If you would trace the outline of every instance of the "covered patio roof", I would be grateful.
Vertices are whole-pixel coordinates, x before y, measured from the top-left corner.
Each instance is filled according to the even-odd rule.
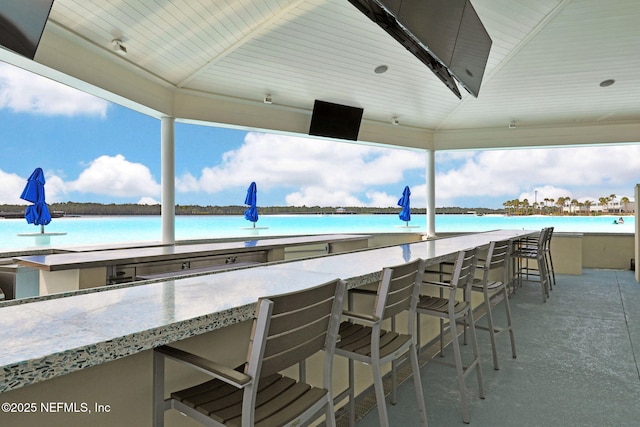
[[[315,99],[364,108],[359,142],[434,150],[472,149],[639,142],[640,128],[640,3],[633,0],[471,0],[493,41],[478,99],[464,92],[461,100],[452,94],[425,65],[346,0],[181,0],[146,2],[135,0],[55,0],[34,61],[0,48],[0,59],[157,118],[172,117],[179,121],[307,135]],[[119,38],[127,50],[126,56],[116,53],[111,42]],[[613,79],[615,84],[601,88],[601,81]],[[389,70],[380,74],[373,70],[384,64]],[[271,104],[263,102],[266,94],[271,95]]]

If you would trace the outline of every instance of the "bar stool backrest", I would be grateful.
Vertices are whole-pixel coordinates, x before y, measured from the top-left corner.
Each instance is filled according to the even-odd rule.
[[[326,284],[306,290],[259,299],[257,312],[252,331],[245,372],[253,378],[259,378],[272,374],[299,363],[320,350],[326,350],[329,354],[333,354],[339,326],[345,285],[343,281],[337,280]]]
[[[554,229],[554,227],[547,227],[546,229],[546,233],[544,245],[544,250],[547,252],[551,251],[550,250],[550,245]]]
[[[511,241],[507,240],[500,241],[492,241],[489,247],[486,260],[484,266],[484,273],[483,282],[488,284],[491,271],[502,268],[503,269],[502,280],[503,283],[507,283],[509,271],[509,263],[512,245]]]
[[[459,288],[463,288],[464,298],[467,301],[471,301],[471,291],[477,263],[477,247],[459,251],[453,268],[453,275],[450,283],[452,287]]]
[[[419,295],[419,285],[422,281],[422,277],[424,270],[424,262],[421,258],[414,261],[396,266],[384,268],[382,272],[382,279],[379,286],[380,288],[377,295],[375,305],[375,315],[378,319],[383,320],[394,316],[404,311],[410,311],[409,319],[414,317]]]

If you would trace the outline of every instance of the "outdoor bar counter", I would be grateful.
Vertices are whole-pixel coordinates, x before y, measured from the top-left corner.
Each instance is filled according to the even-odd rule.
[[[225,242],[121,248],[117,249],[69,249],[62,253],[16,257],[15,262],[20,266],[37,270],[39,274],[37,286],[40,295],[71,291],[155,277],[175,276],[174,272],[195,273],[241,267],[253,264],[285,259],[285,250],[302,250],[313,247],[320,248],[322,253],[332,253],[367,248],[370,235],[329,234],[325,235],[297,236]]]
[[[257,250],[271,250],[288,246],[306,245],[318,243],[336,244],[345,242],[366,240],[370,235],[329,234],[331,235],[324,235],[301,236],[241,241],[179,245],[173,245],[105,250],[98,250],[74,252],[45,255],[35,255],[16,258],[19,264],[36,268],[46,271],[59,271],[91,267],[98,267],[116,264],[124,264],[172,260],[176,259],[233,253],[251,252]]]
[[[381,268],[424,257],[432,265],[451,258],[462,248],[487,246],[491,240],[517,239],[535,232],[522,230],[497,230],[447,238],[259,266],[250,268],[105,290],[58,298],[54,296],[40,301],[0,307],[0,394],[5,393],[3,401],[10,400],[11,395],[26,386],[43,384],[84,372],[88,368],[131,357],[164,344],[169,344],[234,325],[252,318],[257,297],[293,291],[317,285],[336,278],[346,279],[349,288],[377,281]],[[150,392],[151,372],[149,366],[148,384],[143,384]],[[26,397],[31,387],[25,387]]]

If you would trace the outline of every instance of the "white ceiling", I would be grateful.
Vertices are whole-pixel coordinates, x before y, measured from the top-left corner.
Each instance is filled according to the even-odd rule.
[[[315,98],[365,108],[360,140],[368,142],[440,149],[505,147],[622,142],[640,142],[640,0],[471,0],[494,42],[478,99],[464,93],[460,101],[418,60],[346,0],[55,0],[44,35],[33,63],[0,49],[0,58],[154,116],[169,115],[184,120],[305,134]],[[129,52],[124,57],[113,53],[111,39],[120,38]],[[385,74],[376,74],[373,69],[382,64],[389,66]],[[616,84],[603,89],[598,83],[613,78]],[[271,94],[274,104],[263,104],[264,94]],[[390,124],[392,116],[397,116],[400,126]],[[509,122],[515,122],[516,129],[508,129]]]

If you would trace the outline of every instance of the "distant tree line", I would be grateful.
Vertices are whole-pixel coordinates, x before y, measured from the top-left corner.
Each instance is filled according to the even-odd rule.
[[[161,205],[121,204],[110,204],[66,202],[64,203],[52,203],[48,205],[51,212],[65,213],[63,215],[161,215]],[[372,207],[343,207],[339,209],[335,207],[305,206],[262,206],[258,208],[261,215],[292,214],[398,214],[401,208],[397,207],[376,208]],[[176,205],[175,211],[176,215],[242,215],[248,207],[242,205],[220,206]],[[479,214],[494,213],[504,213],[504,209],[499,210],[484,208],[443,207],[435,209],[437,214],[463,214],[471,211]],[[0,213],[23,213],[26,207],[25,205],[17,205],[1,204]],[[411,213],[416,214],[426,214],[426,208],[412,208]]]

